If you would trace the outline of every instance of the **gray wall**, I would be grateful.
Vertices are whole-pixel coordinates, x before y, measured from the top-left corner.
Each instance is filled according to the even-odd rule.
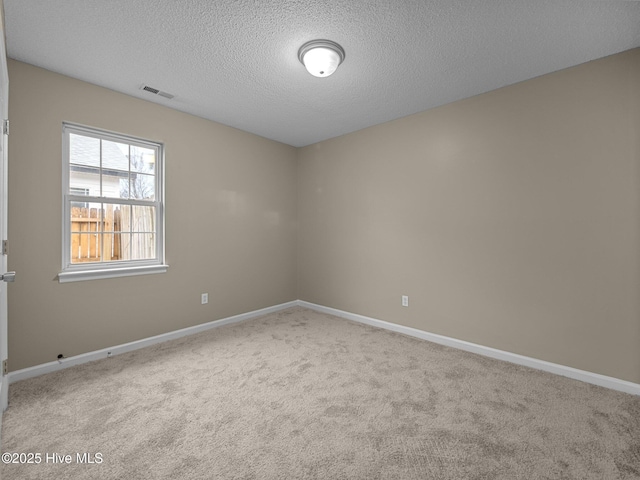
[[[528,356],[640,383],[640,267],[639,263],[640,175],[640,48],[306,147],[298,153],[298,190],[299,232],[298,291],[300,299]],[[410,307],[400,307],[402,294],[410,295]]]

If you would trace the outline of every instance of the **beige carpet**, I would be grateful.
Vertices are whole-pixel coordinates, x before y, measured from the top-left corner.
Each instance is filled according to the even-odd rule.
[[[41,453],[41,464],[1,466],[2,479],[457,479],[640,479],[640,398],[456,350],[300,308],[295,308],[11,385],[10,406],[3,420],[3,452]],[[78,464],[76,453],[99,454],[103,463]],[[72,455],[72,464],[54,464],[45,460],[45,454]]]

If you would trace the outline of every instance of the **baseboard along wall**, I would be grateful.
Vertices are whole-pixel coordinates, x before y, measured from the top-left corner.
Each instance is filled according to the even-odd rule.
[[[202,332],[214,328],[243,321],[299,305],[297,300],[249,312],[174,331],[128,343],[78,355],[8,373],[10,383],[50,373],[81,364],[125,353],[167,341]]]
[[[300,306],[353,321],[388,330],[492,358],[548,372],[603,387],[635,395],[640,395],[640,384],[541,360],[472,343],[364,316],[300,300],[296,300],[183,329],[129,343],[79,355],[57,361],[35,366],[9,373],[9,383],[57,371],[62,369],[124,353],[166,341],[202,332],[214,328],[247,320],[295,306]]]
[[[545,361],[460,340],[453,338],[427,332],[417,329],[396,324],[303,301],[298,301],[298,305],[311,309],[361,323],[408,335],[435,343],[482,355],[488,357],[548,372],[603,387],[636,395],[640,395],[640,384]]]

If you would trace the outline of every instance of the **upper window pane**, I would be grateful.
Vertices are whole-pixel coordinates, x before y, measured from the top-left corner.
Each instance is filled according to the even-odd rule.
[[[148,200],[156,200],[156,177],[157,149],[70,133],[69,139],[70,145],[70,194],[75,189],[82,189],[89,192],[88,195],[112,198]]]
[[[114,170],[127,171],[129,170],[129,145],[106,140],[102,140],[102,167],[106,173]]]
[[[128,182],[123,181],[121,184],[121,190],[122,198],[128,198],[150,200],[155,200],[155,177],[151,175],[147,175],[135,172],[131,172]]]
[[[69,136],[69,150],[70,158],[69,160],[71,164],[100,168],[100,139],[96,138],[79,135],[71,133]]]
[[[156,157],[156,153],[155,149],[141,147],[139,146],[131,145],[130,162],[131,160],[131,171],[150,174],[155,174]]]
[[[70,193],[76,195],[101,196],[101,180],[100,169],[92,167],[76,165],[71,165],[70,170]]]

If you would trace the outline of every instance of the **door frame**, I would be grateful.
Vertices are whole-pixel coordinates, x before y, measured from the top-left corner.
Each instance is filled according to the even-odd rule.
[[[0,166],[0,274],[7,272],[7,257],[2,241],[7,239],[7,205],[8,183],[8,158],[7,154],[8,144],[8,132],[4,128],[4,120],[8,118],[8,86],[9,82],[6,50],[4,20],[4,3],[0,1],[0,46]],[[4,361],[8,359],[8,345],[7,341],[8,325],[7,300],[7,283],[0,281],[0,365],[4,365]],[[0,366],[0,414],[8,407],[8,392],[9,386],[8,375],[4,373],[2,366]],[[0,428],[1,426],[1,415],[0,417]]]

